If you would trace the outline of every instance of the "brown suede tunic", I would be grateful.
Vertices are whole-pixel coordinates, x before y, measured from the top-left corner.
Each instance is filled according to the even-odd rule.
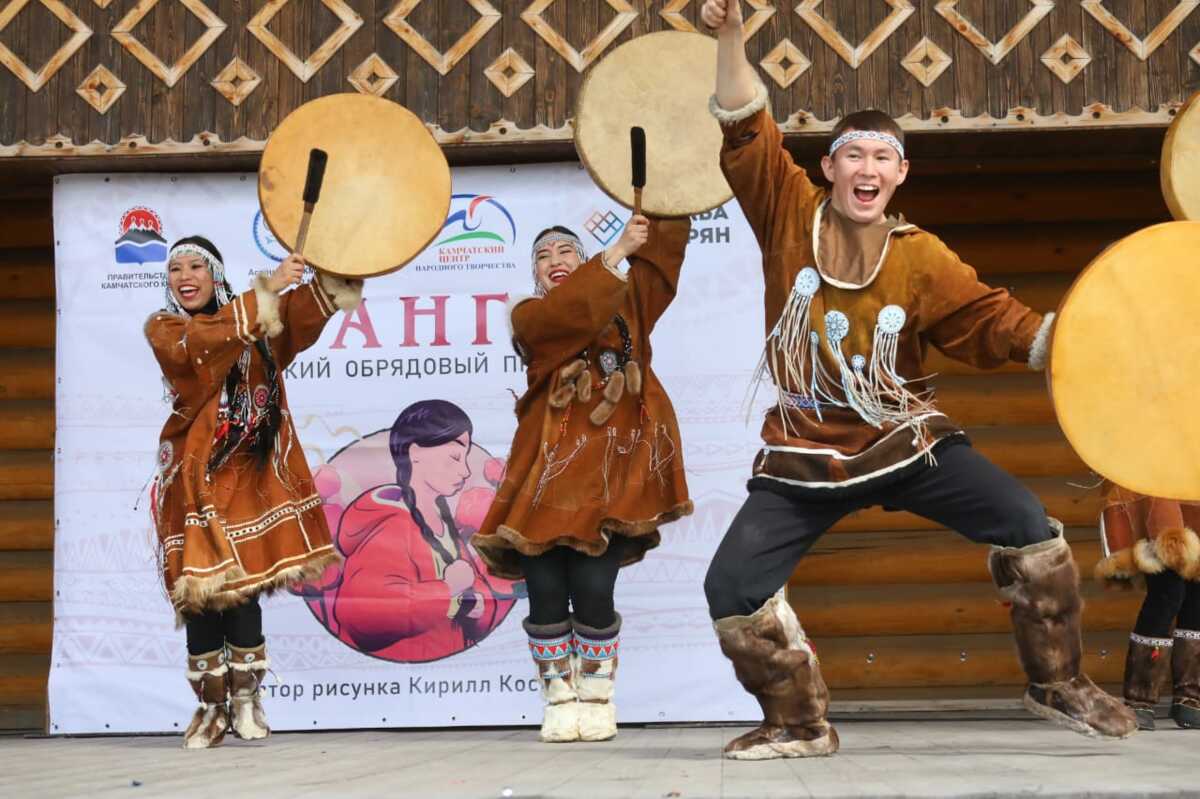
[[[514,340],[525,353],[528,387],[515,406],[518,421],[505,476],[482,527],[471,541],[494,575],[512,579],[523,576],[516,553],[536,555],[562,544],[591,555],[603,554],[616,536],[622,537],[622,566],[638,561],[659,542],[658,527],[691,512],[678,427],[672,404],[651,366],[650,333],[674,297],[690,228],[689,220],[651,220],[649,240],[630,261],[627,276],[605,268],[599,256],[593,257],[544,297],[524,300],[513,308],[511,318]],[[625,345],[613,318],[619,314],[627,323],[633,359],[639,364],[643,383],[640,397],[627,388],[609,419],[599,426],[588,417],[602,400],[604,374],[598,361],[602,351],[621,352]],[[554,407],[551,400],[564,386],[563,370],[586,350],[587,367],[594,387],[587,402],[576,393],[564,407]]]
[[[146,322],[145,333],[175,400],[161,434],[157,475],[152,493],[152,507],[166,589],[178,613],[190,613],[231,607],[254,595],[321,572],[327,564],[338,559],[287,404],[281,375],[297,354],[315,342],[336,305],[318,279],[277,297],[259,280],[255,289],[237,296],[215,314],[190,317],[158,311]],[[274,336],[268,340],[276,364],[282,420],[271,458],[260,468],[242,444],[213,472],[208,468],[219,430],[218,413],[225,376],[247,349],[251,353],[247,381],[256,412],[264,410],[269,387],[262,357],[252,343],[266,331]]]
[[[817,498],[867,491],[880,480],[897,480],[927,457],[937,443],[962,431],[935,408],[922,363],[930,344],[948,355],[978,367],[996,367],[1010,359],[1026,363],[1044,319],[1002,290],[990,288],[935,236],[907,223],[886,223],[854,233],[846,231],[846,222],[826,224],[830,207],[826,190],[816,187],[785,150],[780,130],[765,108],[765,93],[753,103],[723,119],[722,169],[760,245],[763,260],[767,343],[761,372],[779,388],[779,403],[767,414],[761,431],[765,446],[754,461],[752,487]],[[858,247],[876,249],[878,257],[863,259],[848,251]]]
[[[1200,578],[1200,502],[1180,501],[1142,495],[1106,481],[1104,485],[1104,506],[1100,521],[1103,555],[1096,568],[1096,577],[1106,581],[1131,580],[1139,574],[1160,572],[1165,566],[1193,581]]]

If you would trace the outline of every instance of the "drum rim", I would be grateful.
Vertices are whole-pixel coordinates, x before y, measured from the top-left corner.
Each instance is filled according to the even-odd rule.
[[[1112,251],[1136,237],[1167,227],[1190,226],[1200,233],[1200,220],[1170,220],[1151,225],[1124,236],[1103,249],[1080,272],[1061,300],[1056,310],[1056,316],[1047,350],[1049,356],[1045,370],[1045,379],[1057,425],[1071,447],[1083,462],[1086,467],[1102,477],[1130,490],[1152,496],[1161,494],[1161,487],[1141,484],[1140,479],[1129,480],[1127,474],[1118,480],[1096,468],[1095,464],[1085,459],[1079,443],[1071,435],[1079,428],[1075,421],[1064,423],[1066,419],[1074,420],[1074,415],[1062,413],[1062,395],[1054,393],[1053,372],[1057,335],[1061,321],[1071,316],[1063,314],[1077,294],[1086,275],[1098,266],[1098,262]],[[1179,499],[1200,500],[1199,496]]]
[[[574,112],[574,129],[573,144],[580,161],[596,186],[607,196],[624,208],[632,211],[632,206],[597,179],[597,172],[584,151],[579,147],[580,109],[587,95],[597,68],[615,54],[628,45],[648,41],[658,37],[669,36],[673,38],[694,37],[711,38],[697,31],[662,30],[650,33],[631,39],[615,48],[589,69],[582,81],[575,101]],[[718,203],[685,212],[668,214],[654,213],[655,218],[672,219],[681,219],[704,213],[724,205],[735,197],[731,187],[727,195]]]
[[[393,107],[399,109],[416,121],[433,142],[447,177],[448,189],[440,215],[443,220],[448,216],[453,194],[453,176],[443,148],[433,138],[424,122],[413,112],[402,104],[381,97],[354,92],[338,92],[313,99],[292,110],[272,132],[264,146],[257,175],[257,197],[263,220],[277,240],[286,244],[286,240],[280,236],[266,210],[267,206],[263,200],[262,167],[272,142],[289,117],[303,109],[330,101],[354,98],[354,102],[362,102],[380,107]],[[366,279],[383,276],[401,270],[428,248],[443,228],[438,226],[407,261],[383,270],[369,273],[348,273],[314,263],[305,258],[307,264],[314,269],[330,275],[347,279]]]
[[[1182,125],[1182,121],[1191,113],[1200,115],[1200,90],[1190,96],[1177,111],[1173,120],[1167,129],[1160,154],[1160,189],[1166,204],[1173,218],[1177,221],[1195,221],[1187,215],[1185,209],[1177,203],[1174,193],[1174,179],[1168,167],[1168,161],[1173,162],[1174,158],[1168,159],[1168,154],[1173,150],[1175,138]]]

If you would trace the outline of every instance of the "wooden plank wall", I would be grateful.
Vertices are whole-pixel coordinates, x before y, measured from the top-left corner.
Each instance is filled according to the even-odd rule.
[[[835,699],[857,701],[905,699],[1018,697],[1023,678],[1014,653],[1007,615],[990,584],[985,562],[986,547],[972,544],[915,516],[872,509],[847,519],[823,539],[798,570],[791,584],[791,600],[819,649]],[[54,315],[49,182],[0,193],[0,530],[0,729],[43,727],[52,617]],[[992,284],[1006,286],[1040,312],[1053,309],[1079,269],[1111,241],[1166,216],[1151,158],[1117,163],[1061,159],[1052,170],[1043,166],[989,172],[987,160],[953,168],[918,162],[895,204],[908,218],[938,233]],[[967,427],[979,449],[1034,489],[1054,516],[1064,521],[1085,581],[1086,666],[1097,680],[1112,685],[1122,678],[1124,643],[1141,595],[1102,593],[1089,578],[1100,551],[1095,528],[1098,511],[1096,493],[1070,486],[1092,480],[1057,428],[1042,377],[1016,365],[986,375],[934,356],[942,407]]]
[[[53,517],[54,371],[54,281],[49,178],[33,184],[17,185],[7,180],[0,189],[0,448],[0,729],[40,729],[45,727],[46,684],[51,647],[54,521]]]
[[[512,0],[289,0],[266,26],[274,42],[251,22],[268,4],[220,0],[188,0],[192,9],[211,12],[211,30],[182,2],[155,2],[137,24],[126,20],[135,0],[82,1],[27,3],[0,32],[0,37],[20,58],[20,64],[0,51],[0,157],[259,150],[270,132],[295,106],[322,95],[355,90],[348,78],[373,55],[398,79],[380,88],[384,97],[402,103],[430,125],[442,141],[509,142],[571,139],[568,124],[589,57],[602,55],[634,37],[661,30],[696,28],[701,0],[557,0],[548,4]],[[747,53],[771,92],[772,108],[793,132],[828,129],[842,114],[872,106],[900,117],[907,129],[1052,128],[1118,124],[1163,125],[1200,79],[1200,9],[1174,0],[1105,0],[1107,17],[1082,0],[956,0],[833,0],[816,4],[755,0]],[[535,73],[507,97],[485,72],[511,48]],[[245,96],[214,88],[214,82],[237,59],[261,79]],[[85,101],[100,66],[127,87],[109,103]],[[84,38],[77,50],[59,50],[70,32],[45,6],[69,7]],[[1068,37],[1081,72],[1054,72],[1055,45]],[[912,66],[920,46],[933,47],[947,66],[934,74]],[[329,5],[358,20],[348,38],[334,36],[340,25]],[[406,8],[406,29],[385,24],[394,10]],[[676,79],[688,65],[663,65],[663,76]],[[180,59],[196,43],[206,44],[193,62]],[[785,51],[809,66],[791,73]],[[25,68],[41,74],[32,86],[19,77]],[[143,63],[135,40],[159,61]],[[485,18],[495,23],[468,37],[474,25]],[[616,20],[616,38],[603,35]]]

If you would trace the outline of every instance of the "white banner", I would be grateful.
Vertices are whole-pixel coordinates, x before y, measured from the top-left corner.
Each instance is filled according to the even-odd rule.
[[[254,175],[112,175],[57,178],[54,209],[58,306],[55,595],[54,647],[49,692],[52,733],[178,731],[196,703],[185,680],[185,645],[161,586],[144,488],[154,469],[158,434],[168,411],[157,366],[141,331],[148,314],[162,306],[166,245],[184,235],[205,234],[221,249],[234,290],[245,290],[254,272],[271,269],[285,254],[260,219]],[[362,490],[397,480],[386,435],[406,406],[433,399],[451,401],[469,416],[473,427],[472,474],[465,487],[448,481],[451,505],[470,488],[490,488],[515,428],[513,397],[524,389],[524,377],[508,343],[504,297],[531,292],[530,248],[536,232],[555,223],[568,225],[593,253],[616,237],[629,213],[603,195],[576,164],[455,169],[452,211],[436,242],[400,273],[368,281],[362,311],[332,318],[320,340],[287,371],[287,389],[297,428],[332,520]],[[701,585],[708,561],[742,499],[757,440],[757,412],[747,425],[744,401],[762,338],[762,284],[757,245],[735,203],[695,219],[678,297],[656,329],[654,366],[672,398],[679,418],[695,515],[663,528],[663,544],[618,579],[616,603],[624,618],[616,701],[621,722],[704,721],[754,718],[758,710],[737,684],[714,639]],[[326,620],[339,597],[336,572],[304,597],[284,591],[264,601],[264,623],[274,674],[266,683],[266,713],[275,729],[531,724],[540,721],[540,705],[521,622],[527,610],[520,586],[495,580],[499,622],[476,647],[415,663],[400,631],[393,645],[366,655]],[[390,609],[402,623],[405,608]]]

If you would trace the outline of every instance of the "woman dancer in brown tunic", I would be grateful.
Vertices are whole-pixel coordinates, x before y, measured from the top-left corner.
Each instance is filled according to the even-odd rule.
[[[514,345],[527,367],[528,388],[517,404],[518,423],[505,478],[474,544],[494,575],[527,580],[531,615],[524,621],[546,704],[542,741],[606,740],[616,735],[613,685],[621,620],[614,607],[613,592],[619,567],[639,561],[659,540],[659,526],[692,512],[684,475],[678,427],[670,400],[651,368],[650,332],[674,297],[690,227],[688,220],[651,220],[634,215],[618,241],[602,253],[587,260],[581,241],[567,228],[553,226],[537,236],[532,253],[536,295],[513,303],[511,318]]]
[[[297,354],[315,342],[334,310],[355,307],[361,295],[361,281],[349,282],[319,274],[313,281],[285,294],[283,290],[300,282],[305,264],[299,256],[288,257],[270,276],[258,275],[252,290],[235,296],[226,279],[220,253],[210,240],[195,235],[176,242],[169,253],[166,304],[147,321],[144,331],[161,369],[172,410],[160,437],[157,474],[152,490],[152,508],[166,590],[188,637],[188,679],[200,703],[185,733],[186,748],[205,748],[220,745],[228,728],[247,740],[269,735],[259,696],[259,686],[268,666],[257,595],[316,574],[337,557],[288,408],[281,375]]]

